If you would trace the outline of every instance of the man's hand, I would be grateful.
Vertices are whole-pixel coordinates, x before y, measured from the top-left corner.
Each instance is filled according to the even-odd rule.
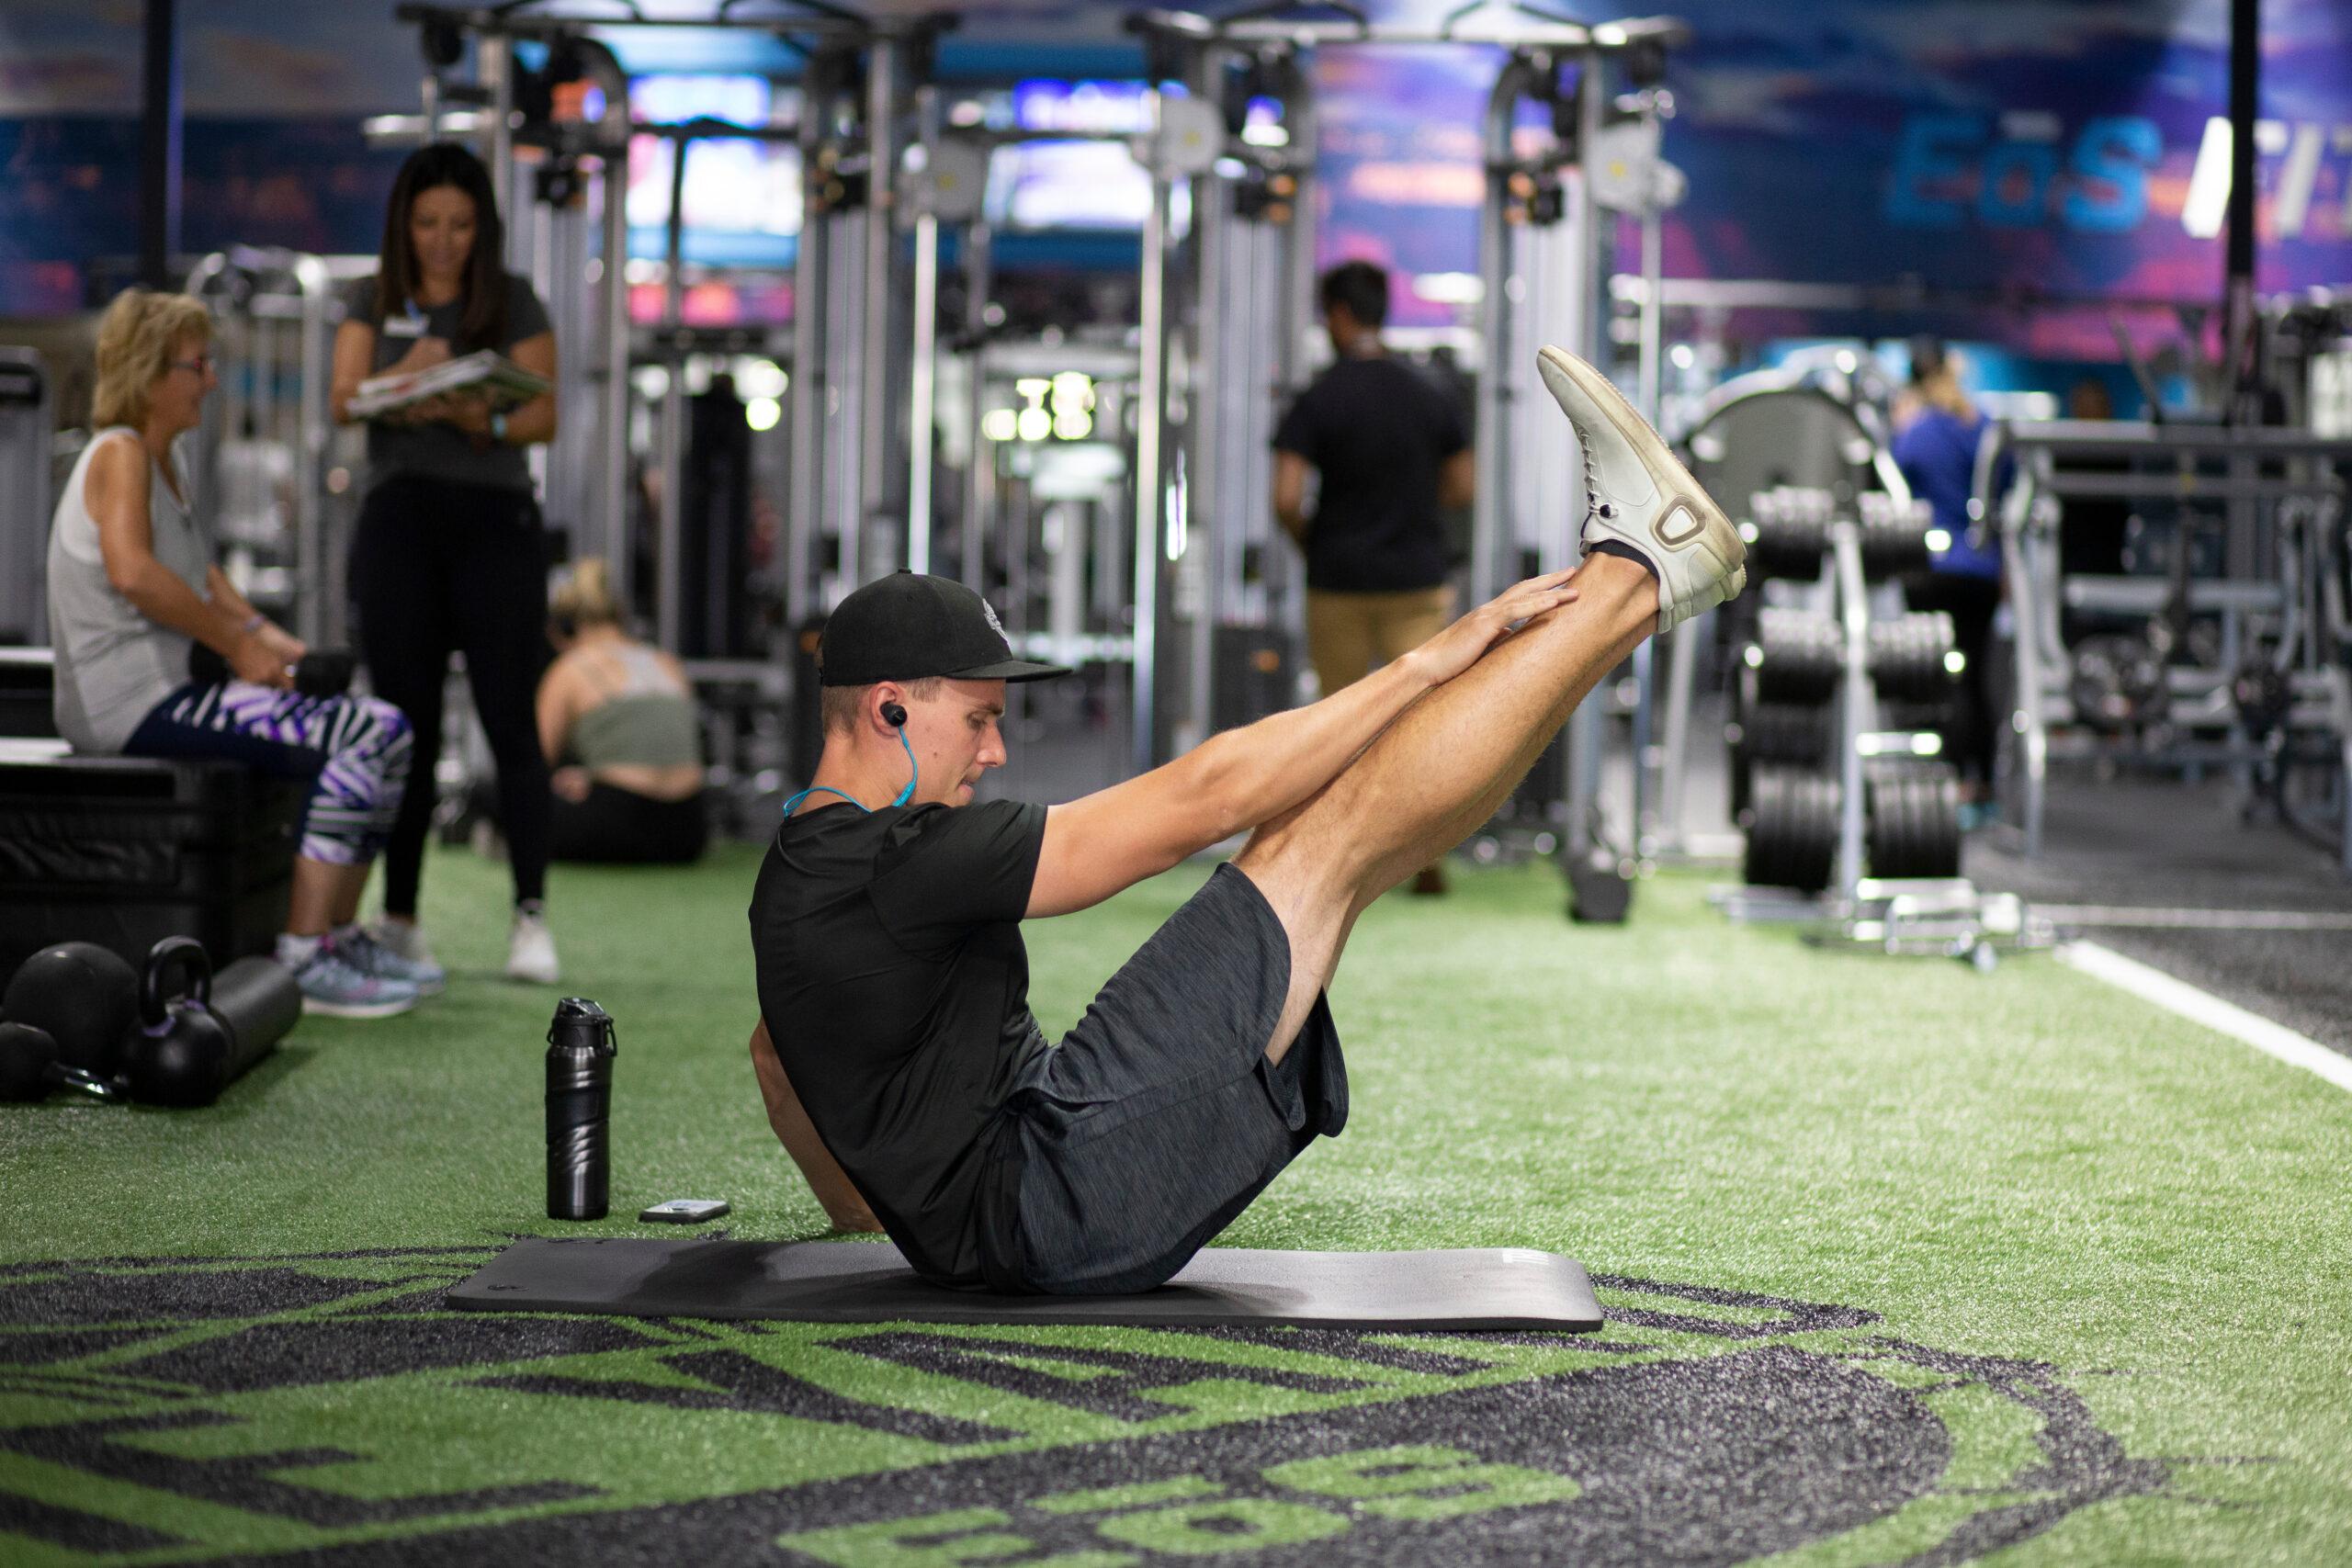
[[[553,770],[550,775],[550,790],[556,795],[573,804],[584,803],[590,793],[594,780],[586,768],[576,766],[566,766]],[[766,1075],[763,1071],[762,1079],[763,1093],[766,1088]],[[756,1061],[761,1053],[756,1046],[753,1053]]]
[[[1440,685],[1464,672],[1516,624],[1571,602],[1579,595],[1571,583],[1574,572],[1566,570],[1521,581],[1487,604],[1464,615],[1406,656],[1433,685]]]
[[[751,1035],[750,1051],[771,1125],[837,1230],[879,1233],[884,1229],[861,1194],[827,1149],[794,1090],[774,1048],[763,1019]]]

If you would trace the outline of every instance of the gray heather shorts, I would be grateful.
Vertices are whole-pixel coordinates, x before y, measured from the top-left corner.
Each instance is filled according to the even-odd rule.
[[[1005,1104],[1010,1125],[1000,1148],[1020,1169],[1001,1173],[1014,1210],[996,1230],[1004,1257],[990,1259],[992,1280],[1043,1293],[1110,1294],[1146,1291],[1165,1281],[1227,1225],[1317,1135],[1338,1134],[1347,1117],[1347,1073],[1327,1000],[1321,997],[1282,1064],[1270,1066],[1264,1055],[1284,1001],[1291,969],[1288,936],[1272,909],[1247,875],[1227,863],[1113,976],[1061,1044],[1034,1056]]]

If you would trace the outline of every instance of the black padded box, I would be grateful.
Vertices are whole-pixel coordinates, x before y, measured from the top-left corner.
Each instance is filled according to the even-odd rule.
[[[54,739],[57,733],[52,710],[54,671],[52,651],[48,648],[0,647],[0,738]]]
[[[0,977],[41,946],[69,939],[97,942],[137,964],[162,937],[185,934],[201,942],[218,966],[243,955],[269,952],[286,919],[297,833],[307,786],[266,777],[238,764],[70,755],[59,742],[0,741]]]

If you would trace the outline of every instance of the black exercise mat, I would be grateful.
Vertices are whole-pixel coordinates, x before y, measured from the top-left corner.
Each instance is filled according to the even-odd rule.
[[[1089,1297],[1007,1296],[946,1290],[922,1282],[888,1244],[625,1238],[524,1239],[448,1292],[447,1303],[457,1309],[827,1322],[910,1321],[948,1324],[1058,1323],[1143,1326],[1308,1325],[1364,1329],[1592,1331],[1600,1325],[1600,1313],[1584,1268],[1573,1258],[1519,1247],[1363,1254],[1206,1248],[1167,1285],[1143,1294]]]

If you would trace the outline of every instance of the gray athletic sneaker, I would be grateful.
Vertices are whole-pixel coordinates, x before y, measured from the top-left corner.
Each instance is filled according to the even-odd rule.
[[[1745,547],[1733,525],[1651,428],[1598,369],[1561,348],[1546,346],[1538,355],[1543,380],[1572,423],[1582,453],[1588,495],[1587,514],[1579,534],[1580,558],[1601,541],[1613,539],[1637,551],[1656,567],[1659,580],[1658,633],[1737,595],[1745,586]]]
[[[303,997],[305,1012],[342,1018],[374,1019],[403,1013],[415,1006],[420,995],[414,984],[362,972],[330,942],[322,942],[308,961],[292,972]]]
[[[438,995],[446,987],[447,970],[426,952],[420,957],[407,956],[377,938],[368,927],[355,925],[333,938],[336,951],[355,968],[366,975],[406,983],[415,987],[420,996]]]

